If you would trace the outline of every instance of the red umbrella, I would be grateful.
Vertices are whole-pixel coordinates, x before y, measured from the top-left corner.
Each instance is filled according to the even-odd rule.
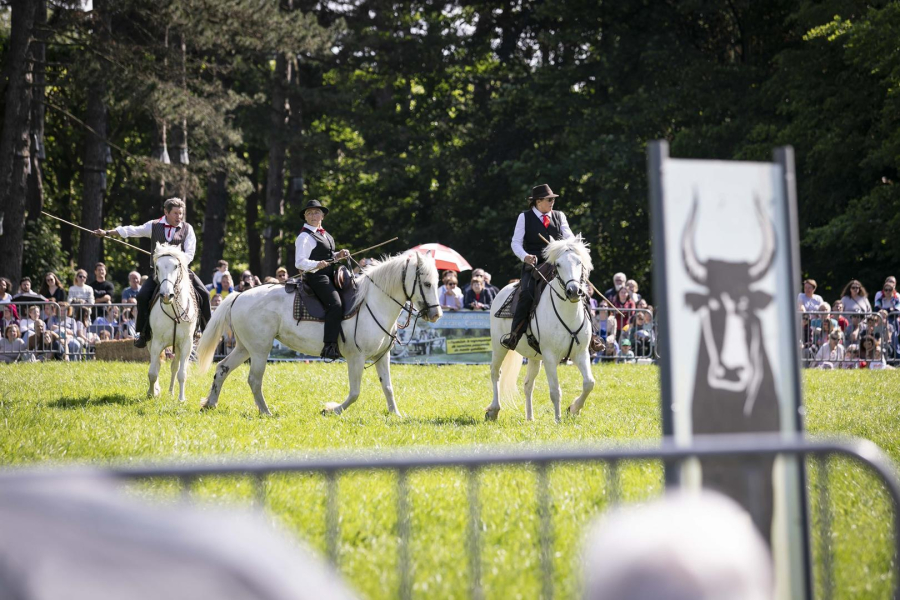
[[[411,252],[416,251],[423,254],[432,256],[436,262],[436,268],[440,271],[449,270],[459,272],[472,269],[471,265],[457,252],[451,248],[438,243],[425,243],[417,246],[406,252]]]

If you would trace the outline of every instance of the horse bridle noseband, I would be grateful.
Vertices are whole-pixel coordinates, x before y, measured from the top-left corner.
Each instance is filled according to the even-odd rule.
[[[535,267],[534,271],[547,283],[547,286],[551,291],[550,301],[559,322],[564,327],[571,337],[570,345],[564,360],[568,360],[575,343],[581,344],[577,337],[584,327],[590,320],[586,306],[584,311],[585,316],[577,330],[572,331],[564,321],[560,315],[553,299],[554,294],[563,302],[567,302],[569,300],[559,293],[553,285],[553,281],[559,281],[564,292],[569,282],[575,282],[574,277],[564,282],[560,275],[558,266],[554,264],[554,277],[548,281]],[[582,277],[578,284],[583,289],[585,277],[584,271],[584,267],[582,264]],[[537,320],[535,317],[535,324],[537,325]],[[538,336],[540,334],[538,325]],[[584,302],[580,299],[579,302]]]

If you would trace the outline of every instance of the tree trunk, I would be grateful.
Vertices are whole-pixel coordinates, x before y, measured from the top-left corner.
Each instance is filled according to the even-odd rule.
[[[22,276],[23,242],[28,173],[30,166],[30,131],[32,92],[32,64],[29,53],[29,43],[32,33],[37,4],[29,0],[12,0],[11,30],[7,60],[9,64],[9,79],[7,84],[3,126],[0,136],[0,255],[5,266],[3,275],[16,282]]]
[[[261,170],[260,165],[264,157],[264,152],[251,149],[249,153],[251,168],[251,181],[253,190],[246,200],[245,217],[246,234],[248,247],[248,255],[249,269],[254,273],[261,273],[261,240],[258,228],[259,207],[262,188],[261,181]]]
[[[279,224],[284,212],[284,165],[286,152],[285,131],[287,116],[286,90],[290,80],[290,66],[284,54],[279,54],[276,59],[276,63],[272,81],[272,100],[270,116],[269,159],[265,206],[267,225],[263,231],[264,253],[261,272],[257,273],[260,277],[274,275],[281,259],[277,240],[281,235]]]
[[[289,97],[289,132],[290,136],[289,171],[290,180],[287,205],[295,209],[287,214],[295,214],[302,209],[305,194],[304,175],[304,163],[303,110],[301,92],[301,70],[295,61],[293,72],[293,83]],[[289,235],[290,240],[285,240],[285,256],[284,263],[290,274],[295,272],[295,246],[293,235]],[[301,225],[297,225],[293,231],[298,232]]]
[[[45,72],[47,9],[45,0],[37,0],[37,11],[35,15],[35,31],[34,40],[31,45],[31,55],[34,62],[34,87],[31,117],[32,146],[31,157],[31,172],[28,177],[28,193],[27,206],[28,220],[35,221],[41,217],[41,212],[44,207],[44,199],[41,162],[45,157],[43,150],[44,142],[45,108],[44,103],[45,95]]]
[[[85,123],[87,127],[84,151],[84,185],[82,207],[81,226],[91,230],[102,228],[103,204],[106,186],[107,113],[106,98],[107,89],[103,62],[98,61],[89,75],[89,81],[86,96],[86,110]],[[95,265],[101,258],[101,239],[82,231],[79,245],[78,266],[92,272]],[[110,19],[105,10],[104,2],[97,0],[94,4],[93,17],[95,26],[92,43],[101,48],[105,48],[109,39]]]
[[[215,269],[217,261],[223,257],[225,246],[226,218],[228,207],[228,199],[226,183],[227,178],[225,171],[217,171],[209,175],[207,187],[207,197],[205,214],[203,224],[203,243],[199,275],[202,280],[207,281]]]

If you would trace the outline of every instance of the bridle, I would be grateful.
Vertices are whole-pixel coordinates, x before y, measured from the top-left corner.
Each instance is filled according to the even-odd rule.
[[[579,300],[582,304],[583,309],[581,322],[577,329],[573,331],[565,322],[559,313],[552,296],[556,295],[562,302],[568,302],[567,298],[556,290],[553,284],[555,281],[559,281],[563,291],[565,291],[569,283],[576,282],[575,277],[564,281],[560,274],[560,270],[557,264],[554,264],[554,275],[549,281],[535,268],[534,270],[546,283],[551,292],[550,299],[554,312],[559,322],[571,337],[569,348],[564,360],[568,360],[575,343],[581,344],[577,337],[584,327],[586,323],[590,322],[590,318],[587,307],[584,304],[583,300]],[[582,263],[581,277],[578,283],[579,287],[583,290],[586,277],[584,266]],[[540,336],[539,325],[536,317],[534,322],[538,330],[538,336]]]
[[[181,306],[178,300],[181,290],[180,286],[183,280],[185,269],[181,263],[176,257],[169,254],[165,254],[157,258],[154,262],[154,278],[161,288],[162,283],[167,281],[171,282],[170,275],[161,280],[159,275],[158,260],[165,256],[169,256],[175,259],[178,263],[177,276],[173,284],[173,290],[174,300],[168,305],[172,307],[173,314],[171,315],[164,309],[165,303],[163,303],[162,312],[173,321],[175,325],[184,322],[190,321],[190,311],[193,304],[192,300],[194,296],[193,292],[188,295],[189,299],[187,306]],[[173,327],[173,349],[175,346],[177,327]]]

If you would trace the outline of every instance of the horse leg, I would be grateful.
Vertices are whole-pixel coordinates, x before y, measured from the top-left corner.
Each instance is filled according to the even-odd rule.
[[[533,391],[536,378],[540,371],[542,360],[536,358],[528,360],[528,367],[524,383],[526,421],[533,421]]]
[[[210,391],[208,397],[202,399],[201,404],[201,409],[212,409],[216,407],[219,395],[222,389],[225,380],[231,372],[248,359],[250,355],[249,351],[238,341],[235,345],[234,349],[229,353],[227,357],[218,364]]]
[[[361,388],[361,381],[365,363],[365,356],[361,353],[346,358],[348,368],[349,382],[349,392],[347,397],[343,403],[328,402],[322,411],[322,415],[331,414],[339,415],[358,399]]]
[[[149,385],[147,396],[149,398],[158,396],[160,392],[160,387],[158,379],[160,368],[160,355],[163,350],[162,343],[157,337],[153,337],[150,343],[150,365],[148,373]]]
[[[170,386],[168,391],[168,395],[172,395],[174,391],[174,386],[180,363],[180,359],[181,353],[177,341],[173,346],[173,356],[170,367],[171,374],[170,379]]]
[[[581,373],[583,380],[583,386],[581,395],[567,408],[567,412],[573,415],[577,415],[583,406],[587,397],[591,392],[595,384],[595,381],[591,371],[590,357],[588,352],[580,352],[575,357],[575,363]]]
[[[179,368],[177,373],[179,384],[179,394],[178,401],[182,403],[186,402],[185,393],[185,388],[188,363],[192,347],[193,337],[189,331],[184,341],[182,341],[180,350],[178,354],[179,362]]]
[[[561,421],[560,403],[561,399],[561,389],[559,384],[558,371],[558,365],[561,358],[548,352],[544,354],[545,369],[547,376],[550,396],[554,409],[554,415],[557,422]]]
[[[501,409],[499,383],[501,372],[501,366],[508,352],[506,348],[494,342],[493,349],[491,367],[491,377],[493,393],[493,398],[491,403],[485,410],[485,420],[496,421]]]
[[[253,393],[255,402],[261,415],[271,415],[263,395],[262,388],[263,377],[267,362],[267,355],[261,356],[257,355],[250,358],[250,369],[248,377],[248,383]]]
[[[397,408],[395,401],[391,380],[390,369],[390,352],[386,352],[376,363],[376,368],[387,403],[388,412],[402,418],[402,415]]]

